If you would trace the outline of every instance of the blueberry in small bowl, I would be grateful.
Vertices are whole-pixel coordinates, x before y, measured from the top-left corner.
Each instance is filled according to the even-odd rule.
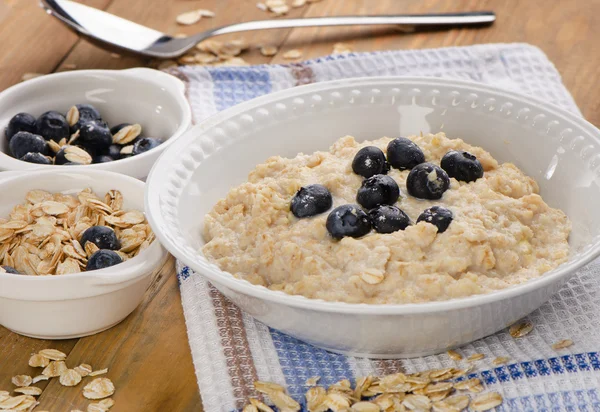
[[[15,158],[19,159],[29,153],[40,153],[45,156],[49,151],[48,145],[45,139],[39,135],[24,131],[21,131],[12,136],[9,145],[10,152]]]
[[[87,263],[86,268],[89,271],[103,269],[122,263],[122,258],[115,252],[111,250],[99,250],[91,255]]]
[[[121,248],[121,245],[116,235],[114,230],[109,227],[105,226],[92,226],[84,231],[80,240],[80,244],[84,249],[87,242],[90,242],[94,244],[100,249],[117,250]]]
[[[17,114],[11,118],[5,130],[5,135],[9,140],[17,133],[23,131],[35,133],[36,129],[36,119],[32,114],[22,112]]]
[[[100,113],[97,108],[90,104],[77,104],[71,107],[67,113],[66,117],[68,122],[70,126],[70,133],[73,134],[80,130],[82,126],[91,121],[102,120],[102,117]]]
[[[0,269],[0,273],[5,272],[3,273],[14,274],[21,274],[21,273],[11,266],[4,265],[0,266],[1,270]]]
[[[79,144],[93,152],[102,152],[108,149],[113,142],[113,138],[108,127],[102,121],[94,120],[82,125],[79,131],[78,144]]]
[[[70,127],[64,115],[56,111],[51,110],[44,113],[36,119],[36,133],[47,140],[51,140],[58,142],[69,137],[70,135]]]
[[[83,167],[81,162],[55,162],[54,157],[64,145],[77,146],[87,151],[93,161],[83,165],[86,169],[114,171],[145,180],[157,157],[176,139],[180,137],[191,126],[191,110],[185,94],[185,86],[181,80],[167,73],[145,68],[124,70],[82,70],[47,75],[12,86],[0,93],[0,171],[22,171],[43,168],[58,168],[62,166]],[[27,151],[14,155],[10,149],[9,142],[19,131],[37,134],[50,144],[48,152]],[[130,133],[122,144],[113,142],[113,136],[126,126],[131,126],[140,124],[143,130],[135,137]],[[52,160],[49,165],[38,155],[21,160],[29,152],[50,156]],[[133,153],[133,145],[146,136],[152,136],[161,140],[142,141]],[[100,128],[100,133],[85,126],[92,122]],[[128,145],[132,145],[121,154],[122,150]],[[116,143],[119,149],[109,147]],[[111,160],[102,156],[111,156]]]
[[[134,156],[144,153],[161,145],[164,142],[160,139],[148,137],[146,137],[139,140],[134,144],[132,154]]]
[[[20,160],[31,163],[41,164],[48,165],[52,164],[52,161],[50,157],[46,156],[41,153],[37,152],[29,152],[20,158]]]

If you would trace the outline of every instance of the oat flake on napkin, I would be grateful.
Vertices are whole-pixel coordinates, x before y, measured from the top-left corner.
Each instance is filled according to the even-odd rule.
[[[201,276],[177,262],[188,335],[205,412],[221,412],[239,410],[246,404],[248,397],[259,396],[252,386],[255,380],[272,381],[286,386],[289,394],[304,406],[305,380],[313,376],[321,376],[320,385],[327,386],[342,379],[373,374],[381,375],[402,371],[407,373],[458,365],[445,354],[405,360],[371,360],[337,355],[311,346],[267,327],[241,311],[227,300]],[[472,80],[529,94],[580,114],[554,66],[538,48],[524,44],[491,44],[465,47],[424,50],[391,51],[330,56],[298,64],[211,68],[197,67],[181,67],[171,71],[188,83],[188,95],[196,122],[226,108],[261,95],[299,85],[349,77],[400,75],[434,76]],[[532,333],[520,339],[513,339],[505,330],[457,349],[465,357],[478,352],[485,354],[473,374],[484,382],[486,391],[499,391],[505,399],[499,411],[600,411],[600,286],[600,266],[596,261],[581,271],[548,302],[528,317],[536,325]],[[575,344],[558,352],[550,346],[563,339],[572,339]],[[510,357],[509,363],[498,368],[490,362],[498,356]]]

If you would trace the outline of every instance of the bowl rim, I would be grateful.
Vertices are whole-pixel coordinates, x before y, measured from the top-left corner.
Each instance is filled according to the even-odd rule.
[[[585,130],[600,145],[600,130],[583,118],[558,106],[528,95],[473,81],[445,78],[418,76],[381,76],[377,77],[358,77],[322,82],[289,88],[258,97],[226,109],[209,117],[187,131],[177,143],[164,152],[152,168],[148,176],[145,197],[146,208],[148,219],[157,237],[167,250],[186,265],[215,284],[257,299],[305,310],[345,314],[376,315],[412,315],[466,309],[531,293],[575,273],[579,269],[600,255],[600,241],[596,241],[588,250],[572,262],[567,262],[533,280],[489,293],[440,301],[399,304],[381,304],[351,303],[310,298],[300,295],[291,295],[281,291],[274,291],[235,277],[230,273],[222,270],[199,254],[196,259],[188,262],[187,255],[161,230],[163,217],[160,208],[160,193],[165,190],[164,185],[168,174],[163,170],[163,164],[169,164],[179,153],[178,149],[186,147],[194,140],[196,136],[228,119],[253,109],[282,100],[313,92],[333,91],[337,88],[356,86],[379,86],[383,83],[401,83],[405,85],[450,86],[459,87],[475,92],[479,91],[513,99],[550,113],[579,128]]]
[[[133,165],[137,161],[141,161],[149,157],[162,152],[187,131],[192,124],[192,116],[191,107],[186,97],[186,85],[182,80],[166,72],[144,67],[136,67],[127,69],[101,69],[77,70],[46,74],[14,85],[0,92],[0,101],[12,95],[17,96],[25,89],[37,87],[42,84],[49,83],[58,79],[82,76],[112,76],[121,80],[133,77],[140,79],[159,88],[167,90],[177,104],[180,111],[181,122],[178,128],[167,138],[161,138],[165,141],[155,148],[136,156],[115,160],[119,166]],[[0,149],[0,168],[10,171],[15,170],[58,170],[62,169],[109,170],[114,162],[85,165],[74,165],[70,166],[60,165],[44,165],[25,162],[11,156]],[[3,128],[0,133],[5,133]]]
[[[12,282],[68,282],[74,279],[86,280],[93,279],[100,281],[105,280],[111,280],[114,276],[115,268],[118,268],[119,273],[125,273],[133,276],[125,281],[127,281],[139,278],[143,273],[140,271],[145,268],[152,259],[147,259],[151,251],[163,247],[156,236],[154,241],[144,250],[140,254],[117,265],[98,270],[60,275],[41,276],[19,275],[4,273],[0,273],[0,282],[3,280],[8,280]],[[72,169],[62,170],[35,170],[17,174],[14,172],[0,172],[0,191],[4,185],[22,181],[29,181],[41,176],[74,174],[68,172]],[[142,191],[145,192],[145,183],[139,180],[129,176],[111,171],[101,170],[87,170],[85,171],[77,171],[76,175],[86,175],[93,179],[104,179],[112,181],[126,181],[131,184],[142,187]],[[9,173],[12,175],[5,179],[2,179],[2,173]],[[136,277],[134,274],[140,272]],[[137,259],[143,257],[145,259]],[[146,214],[145,210],[142,211]]]

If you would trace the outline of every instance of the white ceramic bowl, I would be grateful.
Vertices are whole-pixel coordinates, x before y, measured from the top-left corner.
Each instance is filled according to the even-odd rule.
[[[47,339],[64,339],[85,336],[102,331],[120,322],[139,305],[151,279],[151,275],[167,257],[165,250],[156,239],[149,247],[134,258],[116,266],[100,270],[57,276],[31,276],[0,273],[0,324],[22,335]],[[80,170],[76,171],[62,170],[23,172],[18,173],[0,172],[0,191],[2,195],[0,205],[0,217],[6,217],[16,204],[23,203],[27,192],[34,189],[41,189],[53,192],[75,193],[88,187],[101,196],[111,189],[120,190],[124,197],[124,208],[144,210],[144,183],[134,178],[106,171]]]
[[[161,156],[149,175],[146,197],[146,206],[150,222],[162,243],[178,258],[201,274],[241,308],[266,324],[300,339],[329,350],[361,356],[390,358],[420,356],[439,352],[491,334],[509,325],[539,307],[577,270],[599,254],[600,215],[597,211],[600,200],[600,131],[583,119],[551,105],[532,98],[475,83],[453,80],[407,77],[350,79],[305,86],[271,94],[223,111],[190,130]],[[299,152],[309,153],[326,149],[341,136],[351,134],[359,140],[440,131],[488,149],[499,161],[511,161],[538,181],[543,196],[551,206],[561,208],[574,223],[570,241],[572,254],[568,262],[540,278],[512,288],[485,295],[434,303],[394,305],[371,305],[328,302],[284,294],[237,279],[207,261],[199,251],[204,243],[201,234],[202,218],[230,188],[244,182],[253,167],[273,155],[292,157]]]
[[[145,179],[150,169],[157,158],[173,141],[184,133],[191,125],[191,110],[185,96],[185,84],[175,77],[160,71],[144,68],[137,68],[125,70],[90,70],[72,71],[52,74],[29,80],[9,88],[0,93],[0,171],[19,171],[39,169],[62,169],[66,167],[90,170],[106,170],[125,174],[140,179]],[[165,143],[143,154],[112,162],[82,166],[39,165],[18,160],[8,154],[8,144],[4,131],[10,119],[19,112],[27,112],[37,117],[48,110],[56,110],[65,114],[71,106],[80,103],[92,104],[99,110],[103,118],[111,126],[123,123],[138,123],[142,125],[142,132],[144,136],[166,139]]]

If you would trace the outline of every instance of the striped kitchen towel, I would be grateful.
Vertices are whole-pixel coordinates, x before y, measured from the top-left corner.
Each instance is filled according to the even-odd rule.
[[[405,360],[373,360],[349,357],[321,350],[267,327],[241,311],[224,297],[201,276],[178,261],[178,270],[189,341],[205,412],[227,412],[241,409],[250,397],[258,396],[252,385],[255,380],[272,381],[284,385],[291,396],[304,406],[305,380],[313,376],[321,376],[320,384],[327,386],[342,379],[349,379],[370,374],[381,375],[402,371],[407,373],[459,365],[446,354]],[[264,94],[303,84],[350,77],[396,75],[420,75],[468,79],[531,94],[574,112],[579,111],[552,64],[538,48],[524,44],[492,44],[466,47],[425,50],[393,51],[330,56],[306,62],[283,65],[209,68],[197,67],[181,67],[170,71],[187,82],[189,98],[196,122],[226,108]],[[525,337],[515,341],[506,330],[464,346],[458,350],[465,357],[475,353],[486,354],[471,375],[482,380],[486,391],[499,391],[505,402],[496,410],[505,411],[600,411],[600,293],[600,267],[595,262],[580,272],[547,303],[529,316],[536,328]],[[573,339],[574,345],[558,351],[552,349],[552,344],[562,339]],[[511,359],[506,365],[496,366],[490,361],[501,356]]]

